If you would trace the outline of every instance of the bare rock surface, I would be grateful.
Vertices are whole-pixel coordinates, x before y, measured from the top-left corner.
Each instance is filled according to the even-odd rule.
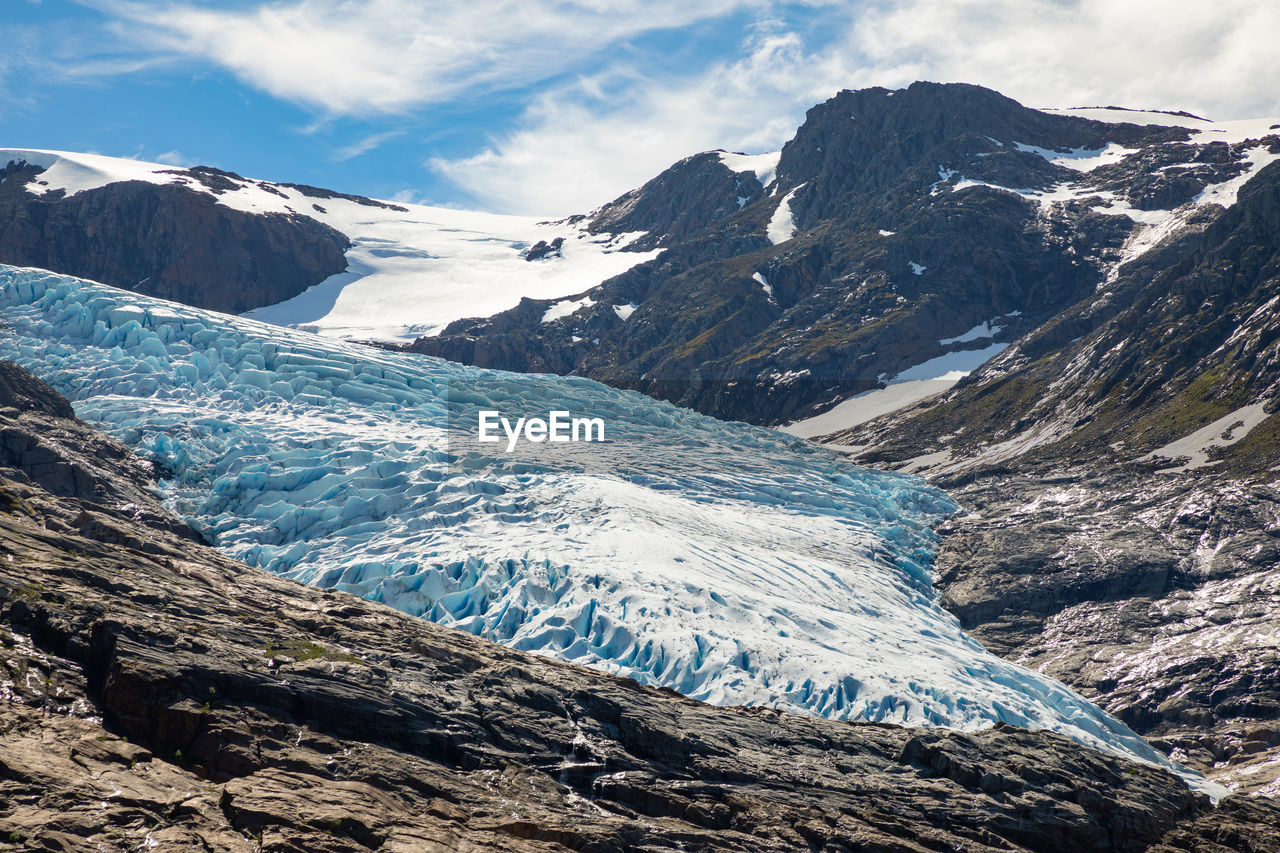
[[[953,493],[971,512],[948,523],[936,568],[944,605],[992,651],[1068,682],[1178,760],[1239,791],[1280,794],[1280,572],[1280,494],[1273,484],[1224,481],[1214,475],[1144,476],[1123,469],[1101,474],[1080,471],[1073,475],[990,474],[955,488]]]

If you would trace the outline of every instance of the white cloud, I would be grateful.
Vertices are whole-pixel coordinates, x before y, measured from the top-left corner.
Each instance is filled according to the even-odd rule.
[[[1219,0],[1210,4],[1182,0],[913,0],[906,3],[876,3],[861,15],[842,46],[847,53],[861,58],[860,76],[870,75],[896,86],[918,79],[973,82],[992,87],[1033,106],[1119,105],[1204,112],[1215,118],[1251,117],[1280,111],[1280,64],[1275,61],[1275,41],[1280,29],[1280,5],[1262,0]]]
[[[522,128],[496,140],[481,153],[461,160],[432,160],[431,168],[474,194],[481,203],[492,209],[540,215],[558,215],[588,210],[649,179],[676,160],[695,152],[716,148],[755,151],[775,149],[792,134],[805,109],[839,89],[828,80],[810,78],[811,64],[795,34],[773,34],[752,38],[745,56],[736,62],[719,65],[694,77],[673,79],[647,78],[634,69],[618,69],[541,95],[525,114]]]
[[[367,116],[395,112],[487,91],[516,88],[558,75],[604,49],[650,31],[679,28],[722,15],[753,0],[611,0],[441,0],[427,4],[413,0],[298,0],[257,4],[254,8],[212,9],[190,3],[152,2],[148,0],[87,0],[123,20],[116,31],[148,51],[164,51],[207,60],[230,70],[244,81],[275,96],[336,114]]]
[[[180,152],[176,150],[170,150],[154,156],[152,160],[157,163],[174,166],[186,166],[190,161]]]
[[[899,88],[919,79],[986,84],[1031,106],[1125,105],[1146,108],[1187,109],[1221,119],[1280,113],[1280,63],[1274,62],[1274,34],[1280,31],[1280,5],[1234,0],[1209,5],[1178,0],[1075,0],[910,0],[906,2],[846,3],[839,14],[825,9],[823,40],[815,45],[767,24],[745,44],[741,58],[683,78],[655,78],[625,68],[544,92],[528,109],[515,130],[495,137],[481,153],[457,160],[432,160],[432,167],[490,208],[547,215],[586,211],[645,181],[677,159],[711,147],[755,152],[775,149],[790,136],[806,108],[844,88],[880,85]]]
[[[379,147],[384,143],[403,134],[402,130],[391,130],[366,136],[338,149],[333,155],[333,159],[340,162],[357,157]]]
[[[434,170],[486,207],[545,215],[585,211],[645,181],[682,156],[715,147],[756,152],[776,148],[791,135],[807,108],[844,87],[902,86],[918,79],[973,82],[991,87],[1033,106],[1117,105],[1188,110],[1220,119],[1280,114],[1280,64],[1273,60],[1280,5],[1264,0],[953,0],[544,0],[313,0],[77,0],[106,14],[110,33],[69,19],[44,28],[15,28],[0,59],[0,79],[37,68],[22,97],[31,100],[47,80],[83,83],[196,63],[228,69],[252,87],[312,108],[316,119],[305,132],[321,132],[354,115],[363,135],[333,152],[335,161],[356,157],[391,139],[396,128],[421,127],[441,104],[488,134],[468,156],[430,161]],[[484,126],[496,92],[529,104],[516,122]],[[22,109],[20,85],[0,92],[0,107]],[[684,30],[671,38],[643,38],[657,30]],[[723,38],[737,26],[737,50]]]

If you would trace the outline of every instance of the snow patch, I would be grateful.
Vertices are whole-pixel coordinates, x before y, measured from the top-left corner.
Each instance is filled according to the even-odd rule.
[[[1144,126],[1150,125],[1196,129],[1210,127],[1215,124],[1209,120],[1188,116],[1181,116],[1163,112],[1134,110],[1122,108],[1109,107],[1101,108],[1047,109],[1042,111],[1051,114],[1073,116],[1108,123],[1126,123]]]
[[[850,397],[823,413],[780,427],[781,431],[806,439],[811,439],[845,430],[906,407],[950,388],[960,379],[960,375],[948,375],[941,378],[896,382],[883,389],[875,389]]]
[[[617,317],[624,322],[628,320],[638,306],[633,303],[619,305],[613,305],[612,307]]]
[[[193,184],[200,186],[196,181],[165,173],[176,171],[175,167],[137,160],[48,150],[0,149],[0,163],[22,161],[46,169],[26,187],[34,195],[45,195],[62,189],[68,197],[92,189],[96,189],[115,182],[140,181],[156,184]]]
[[[866,391],[848,398],[827,411],[783,426],[780,431],[808,439],[845,430],[905,407],[947,390],[969,373],[1006,348],[1008,344],[1000,343],[978,350],[964,350],[940,356],[906,369],[889,380],[888,387]],[[947,344],[980,339],[983,335],[974,333],[989,328],[986,323],[959,337],[939,342]],[[987,337],[999,332],[1000,327],[995,327]]]
[[[968,342],[984,338],[991,338],[1002,331],[1003,326],[993,325],[994,321],[989,320],[981,323],[959,336],[943,339],[938,342],[942,346],[958,343]]]
[[[773,182],[780,157],[781,151],[750,155],[722,151],[718,151],[721,162],[732,171],[736,173],[745,172],[751,172],[755,174],[761,185],[766,187]]]
[[[931,184],[929,189],[931,195],[937,195],[940,191],[939,186],[950,180],[958,174],[957,170],[948,169],[940,165],[938,167],[938,174],[939,180]],[[953,187],[953,191],[958,188]]]
[[[791,239],[796,231],[791,206],[792,199],[795,195],[805,184],[801,184],[786,194],[779,202],[766,228],[766,235],[771,242],[776,245]]]
[[[1017,150],[1036,154],[1052,164],[1082,172],[1089,172],[1102,166],[1116,163],[1131,154],[1137,153],[1138,149],[1128,149],[1116,143],[1108,143],[1105,147],[1098,149],[1079,148],[1060,151],[1014,142],[1013,144]]]
[[[564,300],[551,305],[544,313],[541,319],[541,324],[549,323],[571,315],[581,309],[593,305],[595,301],[587,295],[577,300]]]
[[[774,296],[773,289],[764,276],[759,272],[757,272],[752,275],[752,279],[756,281],[761,287],[771,301]]]
[[[1275,134],[1274,126],[1280,123],[1280,118],[1258,118],[1217,122],[1195,117],[1113,108],[1090,109],[1043,110],[1051,114],[1075,116],[1110,123],[1126,123],[1186,128],[1192,132],[1194,143],[1221,141],[1234,144]]]
[[[1093,212],[1109,215],[1123,215],[1135,222],[1147,226],[1160,226],[1170,221],[1174,216],[1174,212],[1170,210],[1159,209],[1153,210],[1143,210],[1134,208],[1128,200],[1112,196],[1108,198],[1106,205],[1095,205],[1090,208]]]
[[[894,377],[893,381],[902,382],[925,379],[952,378],[957,380],[971,372],[1008,347],[1008,343],[996,343],[977,350],[962,350],[935,357],[901,372]]]
[[[1174,459],[1186,456],[1190,461],[1183,465],[1162,470],[1166,473],[1181,472],[1214,464],[1208,457],[1208,451],[1214,448],[1230,446],[1245,438],[1252,429],[1270,416],[1263,410],[1268,401],[1264,400],[1240,408],[1189,434],[1145,455],[1142,460],[1153,460],[1159,458]]]
[[[1266,146],[1257,146],[1247,150],[1241,162],[1248,166],[1239,176],[1215,185],[1208,186],[1193,199],[1196,204],[1218,204],[1228,208],[1236,203],[1239,189],[1267,165],[1280,159],[1280,153],[1271,153]]]

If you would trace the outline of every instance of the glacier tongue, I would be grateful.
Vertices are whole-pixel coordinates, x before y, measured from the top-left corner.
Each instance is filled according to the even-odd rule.
[[[151,299],[43,271],[0,267],[0,355],[27,366],[73,399],[77,413],[163,465],[168,503],[235,558],[306,583],[338,588],[522,649],[584,664],[715,703],[761,705],[836,718],[975,729],[1001,721],[1065,734],[1086,744],[1169,767],[1169,762],[1126,727],[1054,680],[988,654],[939,606],[929,575],[936,539],[929,526],[956,509],[944,494],[908,477],[853,468],[828,453],[770,430],[719,421],[586,380],[509,374],[366,348]],[[459,415],[485,407],[517,414],[566,410],[604,419],[609,437],[590,457],[505,455],[499,445],[477,445]]]

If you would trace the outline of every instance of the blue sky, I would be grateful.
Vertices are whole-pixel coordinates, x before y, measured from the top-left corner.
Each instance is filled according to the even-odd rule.
[[[1215,4],[1146,0],[699,0],[465,0],[5,0],[5,44],[0,49],[0,146],[80,150],[188,165],[206,163],[261,178],[310,183],[369,195],[510,212],[558,215],[587,210],[646,180],[679,157],[716,147],[753,152],[776,149],[792,132],[808,107],[844,88],[905,85],[916,78],[990,85],[1032,106],[1120,105],[1190,110],[1219,119],[1280,115],[1280,65],[1272,58],[1280,5],[1262,0],[1219,0]]]

